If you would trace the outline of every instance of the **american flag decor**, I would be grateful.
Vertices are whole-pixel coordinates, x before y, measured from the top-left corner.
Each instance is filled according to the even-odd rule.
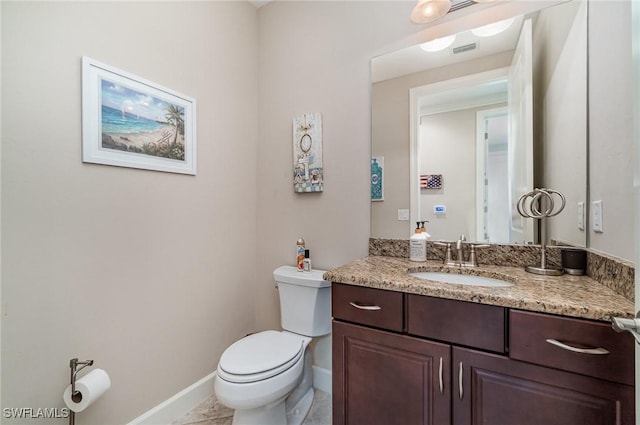
[[[420,189],[442,189],[442,175],[438,174],[438,175],[432,174],[434,175],[420,175]]]

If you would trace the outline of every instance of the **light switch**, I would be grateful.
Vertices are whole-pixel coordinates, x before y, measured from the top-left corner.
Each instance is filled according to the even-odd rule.
[[[602,233],[603,231],[603,213],[602,202],[603,201],[599,200],[592,203],[592,209],[593,229],[595,232]]]
[[[398,221],[408,221],[409,219],[409,209],[398,209],[397,212]]]
[[[579,230],[583,230],[585,229],[584,224],[584,202],[578,202],[577,207],[577,225]]]

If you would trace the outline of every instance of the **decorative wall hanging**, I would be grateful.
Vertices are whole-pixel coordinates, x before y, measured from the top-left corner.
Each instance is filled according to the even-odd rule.
[[[371,201],[384,201],[384,157],[380,156],[378,157],[372,157],[371,162]]]
[[[83,162],[196,175],[196,163],[195,100],[154,83],[83,56],[82,96],[83,136]]]
[[[442,175],[438,174],[432,174],[430,175],[420,175],[420,189],[442,189]]]
[[[322,118],[320,113],[307,113],[296,116],[293,121],[293,141],[294,191],[299,193],[316,192],[323,192],[323,186],[322,143]]]

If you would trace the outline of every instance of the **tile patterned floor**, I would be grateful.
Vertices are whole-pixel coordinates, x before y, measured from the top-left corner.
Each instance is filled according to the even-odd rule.
[[[224,406],[216,400],[215,395],[201,403],[181,418],[173,422],[171,425],[232,425],[233,410]],[[302,425],[331,425],[332,412],[331,407],[331,394],[316,390],[313,403],[310,411],[304,421]]]

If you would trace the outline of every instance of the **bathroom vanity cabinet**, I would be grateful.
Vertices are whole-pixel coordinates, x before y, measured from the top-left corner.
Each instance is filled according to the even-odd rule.
[[[532,312],[490,305],[336,283],[332,285],[333,331],[333,425],[487,424],[504,425],[634,424],[634,347],[632,338],[614,332],[608,323]]]

